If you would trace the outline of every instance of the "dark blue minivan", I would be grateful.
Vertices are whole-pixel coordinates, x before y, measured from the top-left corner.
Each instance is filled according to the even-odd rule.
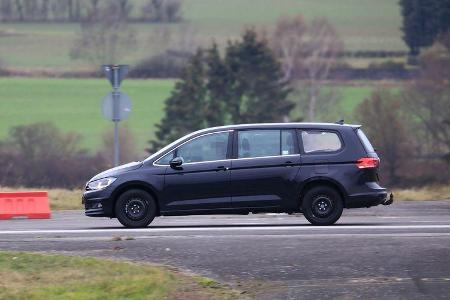
[[[378,176],[379,158],[366,136],[358,125],[327,123],[277,123],[273,124],[254,124],[223,126],[197,131],[179,139],[142,161],[126,164],[100,173],[87,182],[83,198],[86,215],[94,217],[116,217],[125,227],[144,227],[151,223],[155,216],[209,214],[287,213],[302,213],[313,225],[329,225],[335,223],[340,217],[344,208],[355,208],[391,204],[393,200],[392,194],[388,197],[386,190],[380,186]]]

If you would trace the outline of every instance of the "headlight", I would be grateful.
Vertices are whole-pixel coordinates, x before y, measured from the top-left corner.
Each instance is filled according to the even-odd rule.
[[[114,177],[108,177],[106,178],[105,178],[89,182],[86,187],[86,190],[99,190],[103,189],[107,187],[115,181],[117,179]]]

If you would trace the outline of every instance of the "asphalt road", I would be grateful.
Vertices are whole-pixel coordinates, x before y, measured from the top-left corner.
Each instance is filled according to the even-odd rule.
[[[450,299],[450,201],[432,201],[428,202],[405,202],[365,209],[345,210],[343,216],[335,226],[321,227],[312,226],[300,215],[199,216],[157,218],[147,229],[123,229],[116,220],[91,218],[85,217],[81,211],[69,212],[55,212],[50,220],[32,220],[20,219],[0,221],[0,249],[9,250],[59,252],[70,254],[120,258],[174,266],[180,269],[204,275],[229,284],[259,299],[354,299],[359,298],[374,299]]]

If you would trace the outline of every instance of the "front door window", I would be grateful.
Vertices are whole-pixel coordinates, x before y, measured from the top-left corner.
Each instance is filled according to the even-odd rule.
[[[189,163],[210,161],[223,160],[227,159],[228,140],[229,132],[219,132],[221,133],[210,134],[198,137],[179,147],[176,151],[177,151],[176,156],[184,158],[184,163]]]

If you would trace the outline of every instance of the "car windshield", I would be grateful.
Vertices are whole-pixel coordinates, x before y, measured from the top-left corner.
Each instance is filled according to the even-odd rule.
[[[182,137],[169,144],[156,152],[145,159],[144,162],[146,162],[153,159],[157,157],[161,154],[165,152],[167,150],[171,148],[175,145],[183,140],[190,138],[192,136],[198,132],[194,132],[190,134]]]

